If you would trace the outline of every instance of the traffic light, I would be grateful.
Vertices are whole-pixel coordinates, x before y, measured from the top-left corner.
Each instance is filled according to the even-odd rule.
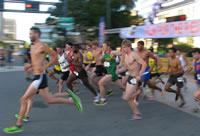
[[[179,16],[168,17],[166,18],[166,22],[170,22],[181,21],[185,21],[186,19],[186,15],[177,15]]]
[[[25,3],[25,7],[26,11],[35,12],[39,11],[39,2],[32,1],[28,1]]]
[[[4,1],[2,0],[0,0],[0,11],[3,11],[4,9]]]

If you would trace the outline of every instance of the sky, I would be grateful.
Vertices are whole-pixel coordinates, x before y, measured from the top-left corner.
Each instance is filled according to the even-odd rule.
[[[23,40],[29,42],[29,32],[30,28],[35,24],[33,23],[44,23],[46,19],[46,18],[50,16],[50,14],[40,14],[26,13],[8,12],[4,12],[3,15],[4,18],[9,19],[15,19],[16,21],[17,27],[16,25],[17,37],[16,35],[17,40]],[[24,9],[24,4],[17,4],[11,3],[13,4],[8,3],[4,3],[6,4],[4,5],[6,9]],[[44,11],[48,9],[49,6],[48,5],[44,5],[40,7],[40,10]],[[41,0],[39,1],[50,2],[57,2],[60,0]],[[38,0],[34,0],[36,1]]]

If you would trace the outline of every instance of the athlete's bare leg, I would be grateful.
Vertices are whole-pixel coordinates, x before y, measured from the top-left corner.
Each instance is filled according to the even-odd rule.
[[[110,75],[105,75],[105,76],[101,78],[98,85],[99,85],[100,90],[101,98],[105,98],[105,85],[109,83],[107,82],[111,82],[112,80],[112,76]]]
[[[57,81],[59,81],[59,80],[55,75],[54,77],[55,71],[53,69],[52,70],[48,72],[48,76],[53,79]]]
[[[28,100],[35,95],[38,90],[34,88],[33,84],[31,84],[25,93],[24,96],[21,97],[20,102],[21,100],[21,105],[19,114],[19,118],[16,124],[17,125],[21,126],[23,123],[23,119],[27,110],[28,104]],[[40,94],[42,96],[46,103],[51,104],[57,104],[61,103],[70,104],[74,104],[74,101],[71,99],[67,99],[59,97],[56,97],[54,96],[50,93],[48,88],[44,88],[46,89],[41,89]]]
[[[126,89],[126,90],[123,96],[123,100],[127,101],[129,105],[133,112],[133,116],[132,119],[137,120],[137,119],[141,119],[141,114],[137,106],[133,101],[134,97],[140,93],[140,91],[137,91],[137,87],[138,88],[136,85],[132,85],[128,83],[127,82]]]

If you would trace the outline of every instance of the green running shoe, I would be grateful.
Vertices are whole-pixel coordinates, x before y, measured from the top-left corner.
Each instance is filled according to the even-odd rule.
[[[23,120],[24,122],[28,122],[29,121],[29,117],[24,116]],[[15,114],[15,116],[18,120],[19,116],[20,118],[19,114]]]
[[[106,94],[106,96],[111,96],[113,93],[112,89],[110,92],[109,90]]]
[[[83,112],[83,109],[82,104],[80,99],[75,93],[70,90],[66,91],[68,92],[69,96],[71,96],[74,101],[77,108],[80,112]]]
[[[9,128],[5,128],[2,130],[6,133],[13,133],[22,132],[24,130],[23,127],[22,127],[13,126]]]

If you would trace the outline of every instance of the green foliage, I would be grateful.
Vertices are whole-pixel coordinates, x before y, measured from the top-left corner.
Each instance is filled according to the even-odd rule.
[[[187,54],[187,56],[191,57],[192,56],[191,51],[193,47],[194,46],[188,43],[185,43],[181,42],[176,45],[174,47],[181,50],[181,52],[183,52]]]
[[[98,29],[99,21],[102,16],[106,16],[107,6],[106,0],[68,0],[68,11],[67,16],[69,17],[73,17],[75,18],[76,30],[81,32],[85,32],[89,40],[93,39],[97,39],[98,35]],[[143,18],[139,16],[133,17],[131,14],[130,10],[134,7],[135,7],[135,2],[138,0],[110,0],[111,12],[111,28],[116,28],[127,27],[131,25],[137,25],[142,22],[143,22]],[[52,8],[48,10],[52,11],[51,16],[60,17],[64,15],[63,12],[63,4],[59,4],[55,9]],[[116,45],[114,41],[120,41],[119,36],[119,35],[110,35],[109,34],[108,39],[114,39],[116,40],[111,40],[112,43]],[[46,20],[47,25],[48,24],[54,24],[51,22],[55,22],[55,19],[51,17]],[[90,32],[87,30],[92,28],[93,29],[92,33],[90,30]]]
[[[0,47],[6,48],[5,47],[8,45],[1,40],[0,41]]]
[[[153,41],[158,43],[158,51],[167,51],[168,49],[167,48],[168,44],[173,44],[173,38],[161,38],[159,39],[153,39]]]

